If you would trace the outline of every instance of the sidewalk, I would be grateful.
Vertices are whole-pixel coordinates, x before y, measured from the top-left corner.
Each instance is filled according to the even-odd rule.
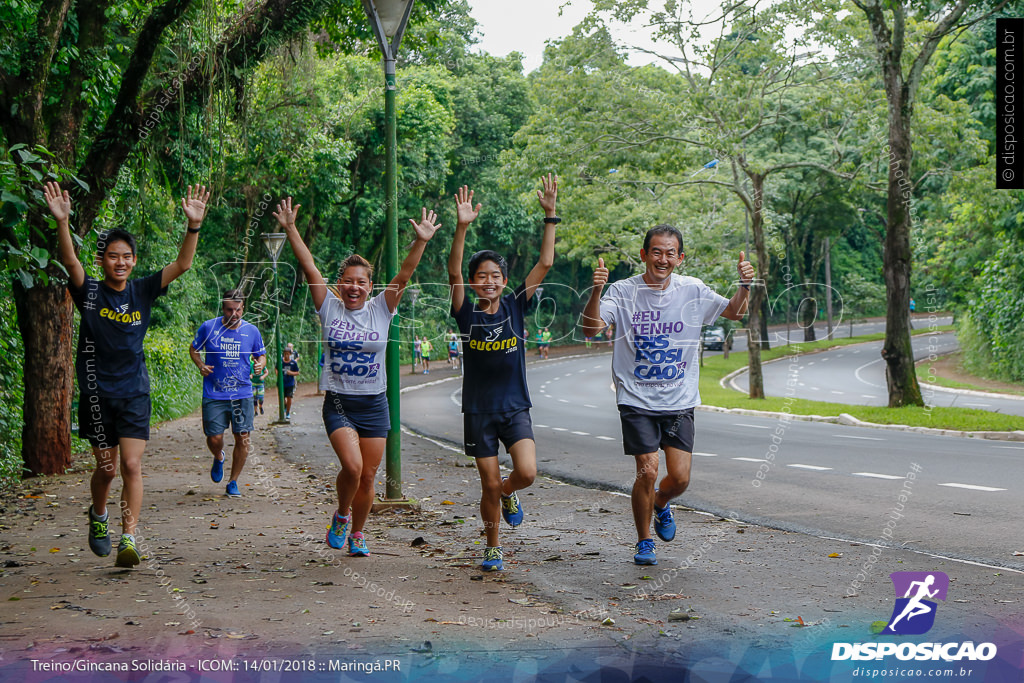
[[[420,512],[390,512],[372,516],[366,529],[371,557],[352,558],[323,544],[324,530],[335,505],[334,480],[339,466],[322,430],[319,399],[312,385],[300,385],[290,425],[266,427],[276,408],[268,391],[267,415],[259,418],[240,499],[225,498],[222,484],[212,484],[198,413],[155,429],[144,463],[146,494],[138,539],[146,557],[138,569],[122,570],[90,553],[85,540],[90,461],[80,460],[72,474],[23,482],[17,497],[3,501],[0,515],[0,594],[6,602],[0,636],[5,667],[18,660],[68,661],[82,655],[112,661],[149,656],[184,660],[306,655],[393,655],[417,666],[534,667],[656,658],[665,666],[703,656],[736,663],[756,649],[812,653],[833,640],[869,640],[869,623],[889,617],[893,602],[890,571],[937,569],[950,574],[954,587],[930,638],[972,632],[994,623],[1021,629],[1022,574],[888,549],[758,527],[682,509],[675,514],[680,531],[674,543],[659,543],[659,567],[632,565],[632,528],[628,497],[564,484],[542,476],[521,496],[527,519],[519,529],[501,528],[507,571],[494,576],[478,570],[484,542],[478,516],[479,481],[471,461],[459,452],[403,434],[403,492],[421,502]],[[416,383],[454,374],[446,368],[402,379]],[[559,456],[585,463],[585,453],[565,453]],[[878,529],[884,529],[888,510],[878,510]],[[631,478],[631,463],[623,461],[623,479]],[[896,543],[913,532],[897,528]],[[383,492],[384,465],[376,489]]]

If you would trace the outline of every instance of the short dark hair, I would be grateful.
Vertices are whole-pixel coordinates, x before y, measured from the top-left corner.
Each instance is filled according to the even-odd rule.
[[[372,281],[373,267],[371,263],[363,257],[357,254],[351,254],[343,260],[339,267],[336,278],[336,280],[340,280],[348,268],[357,266],[366,268],[368,271]]]
[[[492,250],[482,250],[473,254],[470,259],[468,267],[468,271],[469,279],[472,279],[483,262],[488,261],[493,261],[500,269],[504,279],[508,279],[507,263],[504,257]]]
[[[131,233],[119,228],[113,228],[104,231],[99,235],[97,243],[97,255],[102,258],[109,244],[116,241],[123,241],[129,245],[133,258],[136,254],[137,245],[135,237]]]
[[[683,238],[681,232],[674,226],[667,224],[660,224],[647,231],[644,239],[643,248],[645,252],[649,250],[652,237],[658,235],[669,235],[673,236],[677,239],[680,253],[683,251]]]
[[[244,303],[245,301],[245,297],[241,289],[237,288],[226,291],[222,297],[222,301],[236,301]]]

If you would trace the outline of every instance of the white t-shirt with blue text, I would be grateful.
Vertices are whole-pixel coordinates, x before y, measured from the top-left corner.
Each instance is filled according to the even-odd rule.
[[[320,390],[344,394],[361,395],[375,395],[386,392],[385,354],[391,320],[394,313],[389,310],[383,291],[365,303],[359,310],[347,310],[342,301],[328,289],[326,297],[318,313],[321,320],[324,345],[324,367],[320,382]]]
[[[615,325],[612,367],[617,403],[653,411],[679,411],[700,405],[698,351],[702,326],[712,324],[728,305],[728,299],[714,292],[701,279],[673,274],[668,288],[661,290],[648,286],[641,275],[612,283],[600,301],[600,315],[604,322]]]

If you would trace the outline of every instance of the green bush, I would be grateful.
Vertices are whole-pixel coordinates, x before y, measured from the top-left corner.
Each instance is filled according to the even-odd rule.
[[[202,397],[202,378],[189,356],[188,349],[193,333],[187,330],[159,329],[150,328],[145,339],[146,362],[150,380],[152,404],[152,418],[154,422],[175,419],[191,412],[200,405]]]
[[[22,364],[24,359],[21,337],[17,327],[15,308],[9,280],[5,278],[0,281],[0,384],[4,387],[2,400],[0,400],[0,483],[6,483],[20,478],[22,466],[21,455],[21,443],[23,420],[22,406],[24,393]]]
[[[1024,381],[1024,258],[1018,245],[1012,244],[998,251],[993,258],[986,262],[980,275],[976,280],[977,288],[966,313],[960,321],[959,339],[964,349],[964,365],[971,373],[982,377],[1020,382]]]

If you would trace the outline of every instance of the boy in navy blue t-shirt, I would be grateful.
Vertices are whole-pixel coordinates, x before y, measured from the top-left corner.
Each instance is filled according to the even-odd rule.
[[[111,552],[106,505],[120,457],[122,529],[115,565],[128,568],[140,563],[134,536],[142,503],[143,490],[141,461],[150,429],[150,384],[142,346],[154,300],[167,292],[167,286],[191,267],[210,194],[204,186],[190,186],[182,205],[189,224],[176,260],[157,272],[143,278],[129,279],[136,262],[136,239],[125,230],[113,229],[101,234],[96,255],[104,275],[102,281],[87,276],[76,254],[69,227],[71,196],[53,181],[44,186],[44,197],[57,223],[60,258],[69,275],[68,289],[82,319],[76,356],[76,377],[80,392],[79,413],[80,436],[91,442],[97,465],[91,479],[92,504],[89,511],[89,545],[94,554],[105,557]]]
[[[466,454],[476,459],[482,490],[480,509],[487,539],[482,569],[492,571],[503,570],[502,549],[498,542],[499,512],[513,528],[523,521],[523,511],[515,491],[531,486],[536,474],[536,449],[529,412],[531,405],[525,374],[525,313],[528,302],[553,264],[555,249],[557,178],[550,174],[542,178],[543,190],[538,190],[538,199],[545,213],[545,227],[539,259],[522,285],[509,294],[504,294],[508,276],[505,258],[487,249],[471,256],[468,268],[469,285],[476,295],[475,303],[465,296],[462,265],[466,232],[470,223],[478,216],[481,206],[472,204],[473,193],[464,185],[456,195],[458,222],[448,262],[452,301],[451,312],[457,323],[463,340],[464,382],[462,400]],[[507,479],[501,477],[497,456],[499,439],[503,443],[513,462],[513,468]]]

